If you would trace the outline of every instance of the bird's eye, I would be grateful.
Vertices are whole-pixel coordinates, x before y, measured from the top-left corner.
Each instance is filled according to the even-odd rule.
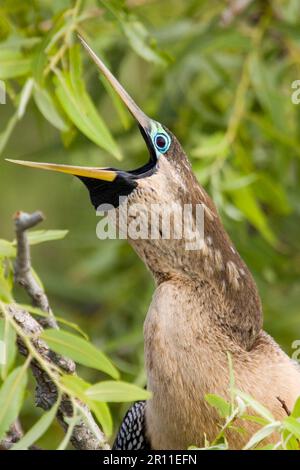
[[[165,153],[169,149],[171,142],[171,140],[169,136],[165,134],[159,133],[157,133],[154,138],[154,143],[156,147],[160,153]]]

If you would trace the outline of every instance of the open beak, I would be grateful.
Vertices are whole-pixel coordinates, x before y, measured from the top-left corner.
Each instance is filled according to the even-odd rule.
[[[118,81],[81,36],[78,36],[81,42],[101,72],[106,78],[127,107],[137,122],[150,153],[150,160],[147,164],[140,168],[132,171],[126,172],[108,168],[86,167],[49,163],[41,163],[19,160],[6,159],[7,161],[26,166],[70,174],[77,176],[84,181],[88,178],[99,180],[106,182],[112,182],[116,180],[118,176],[126,174],[130,178],[135,179],[142,177],[144,173],[148,173],[150,167],[154,167],[156,162],[155,153],[153,150],[153,145],[150,138],[151,126],[151,121],[136,104]]]
[[[89,167],[76,166],[60,164],[47,163],[35,162],[19,160],[10,159],[6,159],[7,161],[18,164],[30,167],[71,174],[72,175],[82,177],[99,179],[105,181],[113,181],[117,178],[117,174],[115,170],[110,170],[105,168]]]

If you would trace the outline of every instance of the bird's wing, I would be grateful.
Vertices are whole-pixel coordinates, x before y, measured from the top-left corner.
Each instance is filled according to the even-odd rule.
[[[146,435],[145,410],[146,401],[139,401],[134,403],[130,409],[127,412],[122,422],[113,446],[113,450],[135,450],[150,449],[151,447]]]

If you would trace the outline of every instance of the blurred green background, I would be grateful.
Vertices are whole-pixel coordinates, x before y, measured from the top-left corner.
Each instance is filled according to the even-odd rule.
[[[80,32],[100,55],[136,101],[147,114],[166,125],[175,133],[192,161],[194,171],[215,202],[228,232],[254,275],[262,297],[266,330],[291,354],[293,341],[300,338],[299,306],[300,302],[300,188],[299,181],[300,135],[300,106],[292,103],[292,82],[300,78],[300,12],[298,0],[249,1],[244,11],[236,11],[236,5],[248,2],[205,0],[153,0],[103,1],[39,0],[28,2],[17,0],[0,0],[0,79],[5,81],[8,103],[0,105],[1,196],[0,209],[0,237],[13,238],[12,215],[16,210],[42,210],[47,218],[43,228],[68,229],[70,233],[64,240],[33,247],[33,263],[44,283],[55,313],[77,322],[116,363],[128,381],[144,385],[142,327],[153,290],[150,274],[126,242],[97,240],[95,230],[98,221],[85,188],[76,178],[18,167],[5,162],[4,158],[132,168],[147,161],[147,151],[135,123],[101,79],[85,52],[75,46],[78,42],[74,31]],[[87,135],[74,115],[68,111],[65,99],[59,92],[58,74],[66,79],[72,60],[70,50],[80,55],[84,65],[76,70],[113,138]],[[117,424],[125,407],[113,406]],[[121,162],[116,161],[117,145],[123,157]],[[78,110],[83,101],[77,99]]]

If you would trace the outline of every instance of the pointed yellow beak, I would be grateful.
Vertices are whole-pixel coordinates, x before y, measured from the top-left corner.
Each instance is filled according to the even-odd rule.
[[[146,136],[147,131],[149,132],[151,128],[151,121],[136,104],[118,81],[81,36],[78,36],[81,42],[101,72],[106,78],[125,104],[131,113],[135,118]],[[28,161],[7,159],[7,161],[26,166],[70,174],[81,177],[92,178],[112,182],[117,178],[118,172],[113,170],[102,168],[74,166],[61,164],[43,163],[32,162]]]
[[[43,169],[53,171],[70,174],[76,176],[80,176],[84,177],[97,179],[111,182],[115,180],[117,176],[117,172],[112,170],[104,169],[106,168],[87,167],[67,165],[62,164],[42,163],[27,161],[20,160],[6,159],[7,161],[21,165],[30,167]]]

